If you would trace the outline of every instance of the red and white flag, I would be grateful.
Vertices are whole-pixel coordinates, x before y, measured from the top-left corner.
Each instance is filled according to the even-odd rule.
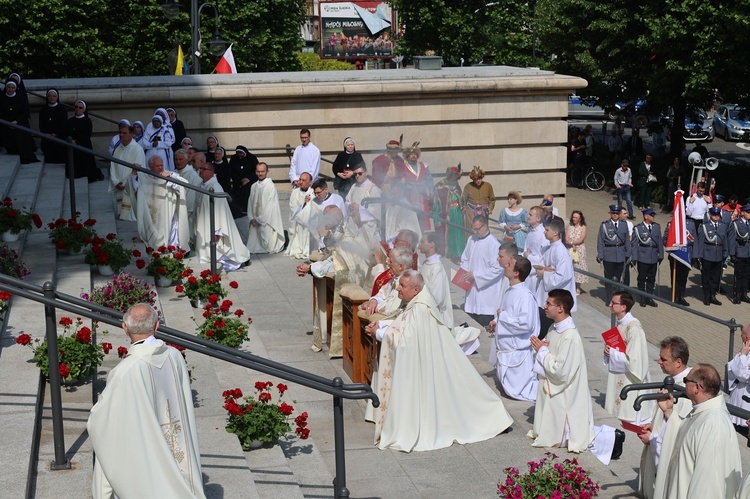
[[[687,246],[686,216],[683,201],[683,196],[684,192],[681,190],[677,190],[674,197],[673,216],[667,236],[667,241],[666,246],[668,249],[678,247],[682,247]]]
[[[233,43],[226,51],[216,66],[214,72],[221,74],[236,74],[237,70],[232,50]]]

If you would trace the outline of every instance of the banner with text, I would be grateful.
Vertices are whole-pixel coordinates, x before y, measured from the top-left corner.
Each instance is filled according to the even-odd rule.
[[[390,59],[393,55],[393,12],[387,2],[371,1],[357,1],[353,2],[320,2],[321,47],[320,52],[320,58],[356,59],[371,58],[379,57]]]

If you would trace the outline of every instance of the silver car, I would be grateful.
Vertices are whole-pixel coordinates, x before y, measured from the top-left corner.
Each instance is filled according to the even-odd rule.
[[[712,142],[714,138],[714,127],[711,120],[703,110],[699,109],[686,110],[685,123],[685,128],[683,134],[683,138],[685,142]]]
[[[726,141],[735,140],[748,140],[744,138],[746,133],[750,133],[750,121],[746,111],[743,107],[732,104],[726,104],[717,108],[713,118],[715,133],[722,136]]]

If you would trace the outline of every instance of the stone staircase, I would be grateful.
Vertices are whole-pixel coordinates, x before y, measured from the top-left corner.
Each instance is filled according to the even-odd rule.
[[[62,389],[66,453],[72,465],[71,470],[50,472],[49,465],[54,458],[49,390],[46,381],[40,384],[38,370],[31,361],[31,351],[15,344],[15,338],[24,332],[41,339],[44,335],[43,305],[15,296],[0,336],[0,414],[4,423],[0,429],[4,452],[0,462],[6,471],[0,479],[0,489],[5,497],[89,497],[93,456],[85,426],[94,397],[104,389],[106,373],[119,362],[115,353],[108,354],[95,382]],[[295,438],[273,447],[243,453],[237,438],[224,430],[226,415],[221,394],[227,388],[241,387],[245,393],[251,393],[254,381],[274,378],[188,351],[188,361],[192,374],[205,487],[207,497],[255,498],[260,497],[331,497],[332,477],[312,439],[301,441]],[[0,170],[13,173],[0,178],[0,191],[39,214],[45,223],[60,216],[70,217],[69,200],[63,166],[38,163],[21,167],[16,157],[0,155]],[[32,270],[26,281],[39,285],[52,280],[60,292],[77,296],[106,281],[83,262],[83,257],[57,253],[44,230],[34,229],[13,245]],[[138,235],[135,223],[116,221],[112,199],[105,182],[89,184],[82,178],[76,181],[77,208],[83,218],[96,218],[98,234],[116,232],[125,242]],[[194,312],[186,298],[179,298],[172,288],[157,288],[159,305],[169,326],[186,331],[195,331]],[[249,275],[249,269],[231,274],[241,285],[228,296],[238,305],[251,312],[254,305],[246,296],[248,288],[258,285],[262,277]],[[120,328],[100,327],[98,341],[110,341],[115,347],[126,346],[126,338]],[[248,349],[259,355],[267,355],[262,341],[255,339]],[[154,282],[133,264],[126,271],[148,281]],[[286,397],[290,402],[297,387],[292,387]],[[35,420],[40,422],[40,432],[35,436]],[[35,415],[38,398],[41,404],[41,414]],[[190,264],[199,270],[205,267],[194,261]],[[56,318],[71,314],[59,310]],[[299,411],[308,410],[297,396],[300,400]],[[103,339],[102,329],[110,333]]]

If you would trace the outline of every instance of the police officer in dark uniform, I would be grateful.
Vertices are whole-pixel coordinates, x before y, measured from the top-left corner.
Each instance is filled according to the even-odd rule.
[[[692,259],[694,243],[696,239],[696,224],[691,220],[687,218],[685,228],[687,235],[687,252],[684,259],[686,263],[682,263],[673,257],[668,258],[670,266],[670,276],[674,276],[673,302],[688,307],[691,305],[684,299],[688,277],[692,267],[689,265],[694,259]],[[667,235],[670,229],[671,221],[667,223],[662,239],[665,247],[668,239]]]
[[[660,225],[654,221],[655,213],[653,209],[649,208],[642,211],[644,221],[634,226],[631,242],[632,254],[631,265],[637,266],[637,285],[638,289],[653,295],[658,264],[662,262],[664,255],[664,249],[662,243],[662,235]],[[650,297],[640,296],[640,304],[643,308],[647,305],[656,307],[657,303]]]
[[[713,197],[712,204],[713,207],[722,209],[721,222],[727,224],[727,225],[731,224],[732,220],[731,212],[722,208],[725,203],[725,197],[719,194],[715,194]],[[710,221],[710,214],[707,212],[704,217],[703,223],[706,223]]]
[[[605,278],[619,282],[626,262],[631,257],[631,242],[627,224],[620,220],[621,205],[610,205],[610,220],[603,221],[600,226],[597,239],[597,262],[603,264]],[[613,291],[611,285],[605,283],[605,302],[609,303]]]
[[[728,234],[729,246],[729,253],[734,264],[734,290],[733,303],[738,304],[742,302],[750,303],[750,298],[747,293],[750,289],[750,202],[741,207],[741,216],[729,226]]]
[[[697,231],[697,239],[695,243],[695,257],[701,261],[701,281],[703,292],[703,305],[722,305],[716,298],[721,278],[723,261],[728,255],[727,225],[721,222],[721,208],[712,207],[709,211],[710,221],[702,224]]]

